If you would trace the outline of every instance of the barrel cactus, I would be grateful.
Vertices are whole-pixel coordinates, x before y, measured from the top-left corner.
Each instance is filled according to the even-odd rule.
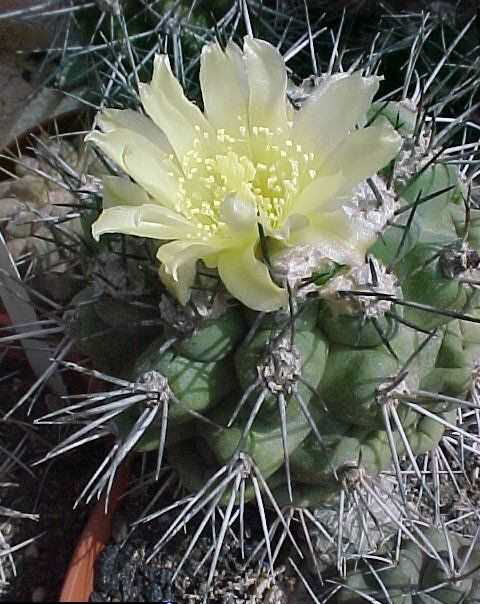
[[[75,190],[89,191],[96,178],[95,174],[98,168],[90,151],[82,151],[63,139],[51,140],[44,136],[35,141],[34,155],[23,153],[15,160],[15,174],[0,183],[0,222],[8,250],[21,272],[28,275],[29,285],[62,302],[68,301],[75,290],[75,283],[69,282],[69,271],[71,263],[78,262],[78,246],[84,246]]]
[[[78,352],[91,358],[91,368],[65,364],[106,381],[113,387],[52,413],[39,421],[81,421],[83,426],[50,452],[47,459],[107,433],[116,438],[104,462],[80,496],[87,499],[109,490],[118,467],[132,451],[155,452],[157,478],[165,463],[175,470],[185,494],[176,520],[157,545],[158,550],[196,515],[203,518],[192,539],[192,548],[206,526],[221,511],[220,533],[211,560],[210,583],[226,532],[237,522],[242,534],[244,506],[253,501],[259,509],[267,555],[272,566],[284,539],[293,541],[291,519],[298,512],[301,522],[326,527],[325,564],[332,564],[331,545],[343,570],[344,540],[357,542],[359,553],[376,550],[382,535],[364,548],[358,543],[369,535],[368,498],[372,498],[385,516],[388,535],[407,528],[413,517],[404,470],[406,464],[424,492],[433,495],[419,465],[450,429],[475,442],[479,438],[457,425],[457,416],[474,405],[467,397],[476,385],[480,347],[480,301],[477,290],[480,247],[470,174],[448,159],[443,149],[456,121],[437,131],[435,117],[426,111],[420,85],[411,93],[411,67],[401,100],[376,99],[381,80],[372,64],[334,72],[335,50],[328,71],[297,86],[289,81],[285,60],[275,46],[249,32],[241,46],[222,39],[205,44],[199,64],[204,111],[186,97],[165,53],[155,55],[152,82],[138,86],[143,110],[108,108],[99,112],[86,141],[105,157],[113,172],[102,177],[102,207],[92,211],[84,222],[92,256],[103,263],[103,276],[93,271],[87,287],[73,298],[63,320]],[[349,500],[368,509],[357,528],[330,521],[331,510],[344,510]],[[446,571],[420,555],[417,566],[428,569],[418,581],[427,589]],[[363,570],[359,582],[349,578],[355,595],[370,587]],[[408,574],[408,544],[395,572]],[[390,482],[390,502],[377,494],[386,477]],[[440,560],[443,549],[433,533],[427,537]],[[465,547],[461,538],[451,537],[455,554]],[[108,274],[111,258],[121,266]],[[458,589],[469,599],[473,586]],[[269,525],[267,508],[274,511],[274,524]],[[307,545],[313,555],[315,550],[305,529]],[[281,534],[275,549],[273,536]]]

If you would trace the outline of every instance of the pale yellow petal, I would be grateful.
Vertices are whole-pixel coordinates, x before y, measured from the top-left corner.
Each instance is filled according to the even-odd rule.
[[[151,85],[140,84],[140,96],[144,109],[157,125],[166,135],[180,163],[187,152],[195,146],[196,150],[202,152],[209,144],[209,137],[213,136],[211,127],[199,108],[187,99],[180,84],[172,73],[168,57],[164,55],[156,55],[154,62],[154,71]]]
[[[176,165],[161,152],[150,141],[134,132],[123,129],[119,129],[106,133],[95,131],[89,134],[86,140],[93,143],[115,162],[155,199],[165,205],[173,206],[178,190],[178,178],[179,170]]]
[[[195,231],[191,224],[182,216],[166,208],[149,204],[138,206],[116,206],[104,210],[92,226],[92,235],[98,241],[100,236],[107,233],[118,233],[146,237],[160,240],[182,238],[193,235]]]
[[[242,249],[231,249],[223,251],[218,255],[218,271],[227,291],[246,306],[255,310],[269,312],[287,306],[287,292],[272,281],[267,266],[255,257],[253,245],[249,245]]]
[[[387,165],[397,154],[402,144],[402,139],[386,119],[376,121],[372,126],[358,130],[349,135],[334,151],[320,168],[321,174],[335,174],[341,172],[343,180],[341,188],[343,192],[349,191],[352,187],[367,178],[372,176]]]
[[[186,263],[190,263],[216,252],[216,247],[212,244],[203,242],[196,240],[179,240],[167,243],[159,247],[156,256],[159,261],[164,265],[164,269],[175,281],[179,281],[180,277],[180,268]],[[188,277],[188,270],[186,274]]]
[[[139,146],[135,144],[127,144],[124,151],[123,160],[126,172],[140,185],[157,201],[166,206],[173,207],[178,196],[180,171],[174,163],[155,152],[155,149],[148,145]]]
[[[295,201],[294,209],[296,213],[306,215],[317,210],[329,211],[339,208],[336,200],[336,196],[343,183],[342,173],[338,172],[329,176],[320,176],[314,180],[304,188]]]
[[[144,189],[132,182],[126,178],[106,175],[102,177],[102,185],[103,209],[121,205],[142,205],[151,201]]]
[[[249,116],[250,126],[268,127],[274,131],[278,128],[286,129],[287,119],[287,99],[286,95],[287,85],[287,75],[285,63],[281,55],[277,49],[266,41],[251,38],[247,36],[244,40],[244,50],[249,89]]]
[[[97,115],[96,120],[96,124],[105,132],[111,132],[115,130],[122,129],[131,130],[142,136],[158,147],[161,151],[167,155],[174,153],[164,132],[159,128],[155,124],[151,119],[137,111],[128,109],[122,110],[110,108],[104,110]]]
[[[131,141],[131,132],[125,129],[121,129],[115,130],[106,133],[95,130],[91,132],[85,137],[85,141],[93,144],[99,148],[106,155],[112,160],[121,168],[125,170],[123,159],[123,154],[126,144]],[[139,143],[148,142],[145,138],[137,135],[136,137]]]
[[[366,114],[374,96],[378,90],[380,77],[362,77],[360,73],[352,74],[337,74],[330,77],[319,85],[294,116],[294,139],[306,151],[311,151],[324,158],[328,152],[335,148],[356,125],[363,124]]]
[[[174,279],[172,275],[167,270],[164,264],[160,264],[159,271],[159,277],[164,285],[171,294],[174,297],[183,305],[187,304],[191,295],[191,288],[195,282],[197,259],[194,258],[183,262],[177,269],[177,279]]]
[[[248,125],[247,119],[248,105],[248,81],[242,54],[238,46],[230,41],[224,52],[216,41],[204,46],[201,54],[200,81],[206,117],[216,130],[223,129],[228,133],[239,137],[240,127]]]

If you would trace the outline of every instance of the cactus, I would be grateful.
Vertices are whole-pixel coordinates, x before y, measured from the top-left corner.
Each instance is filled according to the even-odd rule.
[[[480,553],[477,547],[472,547],[468,540],[448,530],[428,529],[422,533],[431,549],[425,546],[421,549],[411,542],[402,543],[398,551],[398,560],[393,565],[366,562],[363,568],[358,568],[347,575],[344,588],[338,594],[337,601],[341,603],[363,601],[365,595],[373,597],[378,601],[400,602],[406,599],[416,602],[478,602],[479,588]]]
[[[67,302],[77,290],[76,284],[68,281],[69,265],[77,260],[77,247],[83,244],[81,220],[76,209],[77,199],[74,190],[82,188],[86,190],[95,182],[99,167],[90,152],[82,151],[63,139],[51,140],[45,136],[35,139],[34,156],[23,154],[11,159],[15,166],[15,174],[0,183],[0,221],[8,249],[22,274],[27,274],[29,285],[56,299]]]
[[[196,515],[203,518],[191,541],[193,548],[208,522],[215,523],[220,509],[219,537],[211,553],[210,586],[226,532],[238,523],[241,542],[245,504],[258,506],[268,562],[272,568],[286,539],[299,551],[292,520],[297,515],[317,573],[332,563],[344,571],[354,556],[371,552],[398,530],[411,539],[400,551],[396,571],[382,573],[384,589],[376,590],[377,570],[348,576],[340,599],[355,598],[372,590],[381,600],[386,590],[396,602],[409,585],[428,589],[449,581],[438,531],[419,537],[412,527],[422,514],[411,509],[412,484],[433,501],[435,487],[422,470],[424,462],[445,456],[441,446],[459,447],[460,436],[474,450],[480,437],[460,423],[478,403],[468,397],[476,392],[480,321],[477,272],[480,265],[474,159],[478,146],[464,120],[447,114],[455,102],[466,95],[474,111],[477,80],[460,75],[450,96],[437,99],[439,87],[427,72],[414,87],[413,75],[424,39],[421,27],[414,36],[400,95],[376,99],[378,60],[390,61],[388,47],[343,69],[337,52],[340,35],[322,76],[305,79],[305,49],[292,43],[283,60],[269,42],[252,37],[252,19],[261,31],[262,18],[252,6],[231,4],[220,32],[196,23],[210,43],[202,53],[200,77],[206,114],[185,99],[164,55],[155,58],[152,85],[140,85],[140,99],[152,120],[139,112],[118,110],[120,91],[127,86],[127,105],[136,107],[131,89],[146,63],[161,47],[156,42],[136,70],[115,66],[108,80],[113,91],[100,105],[116,107],[99,113],[89,138],[113,173],[102,180],[103,209],[92,206],[82,217],[89,248],[85,287],[73,297],[61,321],[77,352],[90,358],[91,368],[68,361],[64,365],[104,380],[111,388],[43,416],[38,422],[82,422],[83,426],[50,451],[46,460],[107,433],[116,437],[107,457],[79,498],[87,500],[109,490],[118,467],[132,451],[156,453],[156,477],[166,461],[176,472],[186,497],[176,502],[179,516],[155,548],[152,556]],[[240,141],[235,119],[218,124],[214,119],[228,114],[230,101],[241,118],[245,92],[228,70],[224,71],[236,93],[228,100],[208,74],[208,60],[242,71],[235,61],[250,67],[243,73],[258,104],[246,102],[253,131]],[[198,56],[182,64],[179,49],[192,49],[173,27],[174,71],[181,83],[196,67]],[[469,577],[435,591],[442,602],[473,598],[475,583]],[[304,150],[268,121],[284,114],[302,131]],[[301,122],[317,101],[331,94],[330,113]],[[133,61],[138,50],[135,33],[116,58]],[[325,531],[321,564],[310,534],[325,524]],[[243,21],[247,35],[243,50],[227,42]],[[449,540],[455,556],[465,556],[466,541],[455,535]],[[460,37],[429,71],[441,74]],[[271,99],[252,88],[275,77]],[[354,118],[344,128],[342,118],[351,110],[351,96],[358,95]],[[373,538],[369,514],[386,519]],[[287,83],[284,59],[300,67]],[[237,151],[246,140],[262,160]],[[332,141],[332,148],[308,152],[319,140]],[[275,27],[291,16],[294,29],[299,24],[287,7]],[[127,27],[123,14],[119,14],[116,35]],[[343,520],[347,508],[357,516],[357,523]],[[263,34],[272,43],[282,42],[269,29]],[[191,208],[203,196],[213,204]],[[266,121],[263,130],[254,124],[259,115]],[[308,25],[303,41],[314,42]],[[316,55],[311,53],[313,71],[318,74]],[[198,99],[196,82],[188,90]],[[322,186],[312,190],[316,178],[322,178]]]

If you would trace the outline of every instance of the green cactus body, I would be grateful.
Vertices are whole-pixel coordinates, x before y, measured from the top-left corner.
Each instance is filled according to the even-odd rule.
[[[295,450],[291,458],[291,467],[295,477],[300,481],[307,484],[318,484],[326,480],[332,480],[334,471],[340,470],[346,466],[354,466],[358,464],[368,472],[375,475],[388,467],[391,462],[391,453],[387,435],[385,431],[373,431],[356,427],[350,427],[346,424],[339,427],[335,443],[328,445],[322,440],[323,447],[314,434],[310,434],[303,446]],[[401,454],[402,450],[400,435],[395,433],[397,451]]]
[[[301,372],[302,380],[309,384],[310,388],[300,381],[295,384],[302,398],[307,402],[315,398],[313,393],[317,388],[324,371],[328,353],[328,343],[321,331],[317,328],[311,331],[301,331],[295,334],[294,345],[300,356]],[[237,351],[235,358],[236,374],[243,391],[256,382],[259,377],[257,366],[264,359],[270,345],[273,349],[278,348],[276,337],[277,332],[273,332],[269,330],[259,330],[251,340],[241,345]],[[276,397],[269,394],[262,407],[262,416],[273,413],[278,414]],[[259,394],[254,393],[250,400],[254,399]],[[287,408],[291,407],[290,401]]]
[[[240,340],[244,333],[244,322],[240,309],[238,307],[229,310],[219,317],[211,320],[205,320],[191,336],[180,339],[175,345],[175,347],[178,353],[192,360],[202,362],[210,362],[222,359],[232,352]]]
[[[480,357],[480,323],[466,323],[460,320],[454,320],[449,323],[446,329],[441,348],[438,356],[436,365],[440,367],[451,368],[473,368],[475,363]],[[480,310],[476,309],[472,310],[466,309],[469,315],[474,317],[480,320]]]
[[[384,346],[366,349],[354,349],[339,345],[331,346],[324,375],[321,381],[319,389],[320,396],[334,416],[341,420],[380,429],[384,427],[380,407],[377,398],[378,389],[385,386],[389,379],[396,375],[403,362],[407,360],[414,350],[412,332],[401,326],[396,337],[389,341],[398,358],[398,362],[391,352]]]
[[[445,327],[441,345],[436,359],[435,366],[428,374],[423,377],[420,388],[434,393],[438,393],[453,397],[463,398],[467,396],[472,384],[472,374],[475,370],[480,359],[480,324],[458,320],[451,320]],[[476,295],[469,302],[465,310],[468,315],[480,319],[480,313],[476,305]],[[430,405],[434,409],[444,410],[448,407],[440,408]],[[424,405],[429,406],[428,401]]]
[[[458,182],[458,174],[455,167],[443,164],[434,164],[415,176],[404,186],[399,191],[401,198],[409,204],[417,203],[414,220],[419,227],[419,244],[426,244],[430,243],[441,244],[450,243],[457,238],[455,227],[450,213],[446,208],[454,195],[453,191]],[[430,196],[433,197],[428,200],[424,200]],[[444,190],[451,186],[451,190]],[[434,194],[443,191],[443,193]]]
[[[366,567],[351,572],[345,580],[346,588],[339,592],[337,601],[352,604],[363,600],[362,594],[373,596],[381,602],[386,601],[385,593],[381,590],[377,577],[382,581],[384,589],[388,591],[389,601],[392,595],[406,595],[415,604],[430,604],[434,602],[444,604],[460,604],[460,602],[470,602],[479,586],[475,571],[480,566],[480,551],[476,548],[469,552],[468,540],[452,532],[445,533],[439,529],[429,529],[424,532],[424,536],[436,552],[438,557],[428,556],[414,543],[408,542],[401,547],[397,564],[393,567],[377,569],[377,576]],[[468,561],[458,576],[444,570],[450,568],[449,549],[457,566],[468,555]],[[444,560],[442,565],[438,558]]]
[[[459,604],[464,601],[465,595],[471,591],[473,584],[473,580],[468,578],[454,582],[450,580],[448,575],[436,560],[428,560],[425,565],[422,572],[422,588],[426,590],[433,589],[425,594],[419,593],[415,598],[418,604],[427,602],[431,603],[432,599],[443,604]],[[445,564],[448,564],[448,555],[444,557]],[[442,587],[435,588],[444,583],[448,583]]]
[[[438,421],[428,416],[422,416],[416,424],[408,429],[406,433],[408,441],[415,454],[420,455],[432,450],[440,441],[444,433],[445,429],[444,425]],[[456,410],[443,413],[437,410],[438,415],[450,423],[455,422]]]
[[[278,414],[266,420],[260,418],[256,420],[241,446],[239,447],[243,426],[246,420],[246,414],[231,427],[217,432],[213,429],[205,430],[203,436],[207,446],[211,449],[220,464],[228,463],[237,448],[246,453],[252,458],[262,473],[263,477],[267,479],[283,465],[285,452],[283,446],[281,426]],[[298,407],[294,413],[290,413],[287,417],[286,425],[287,431],[287,450],[289,458],[310,433],[311,429],[308,421]],[[223,404],[221,409],[209,416],[218,423],[226,423],[234,408],[227,409]],[[312,408],[311,413],[315,414]]]
[[[420,226],[416,221],[411,222],[406,231],[410,212],[406,211],[398,217],[394,226],[387,227],[380,237],[375,241],[369,249],[368,253],[376,257],[386,265],[393,265],[399,262],[415,247],[419,240],[420,236]]]
[[[418,114],[415,110],[411,108],[405,103],[391,101],[387,102],[373,102],[367,114],[367,119],[375,121],[378,117],[382,116],[386,118],[402,135],[407,136],[412,135],[414,132]]]
[[[380,346],[385,340],[389,340],[394,337],[398,329],[398,321],[392,317],[381,315],[377,317],[367,317],[360,315],[335,314],[334,305],[325,303],[321,305],[319,313],[319,324],[322,329],[332,344],[338,344],[355,348],[370,348]]]
[[[300,482],[296,482],[292,485],[293,497],[293,501],[291,501],[287,485],[285,482],[285,476],[283,471],[282,484],[276,487],[273,493],[279,506],[286,506],[293,505],[298,508],[314,508],[335,502],[342,484],[339,480],[332,478],[323,480],[320,484],[311,485]]]
[[[225,358],[219,361],[205,363],[194,361],[169,350],[162,353],[161,349],[165,342],[162,337],[152,343],[149,347],[138,359],[133,369],[132,376],[135,381],[148,371],[157,371],[167,378],[170,388],[182,405],[175,403],[170,404],[169,421],[181,422],[188,421],[191,417],[189,410],[200,412],[212,407],[220,402],[235,386],[234,379],[225,379],[226,374],[233,376],[233,365],[230,358]]]
[[[478,343],[472,342],[476,329],[470,324],[465,332],[460,321],[454,320],[447,325],[435,368],[422,380],[421,389],[439,393],[458,398],[465,398],[472,384],[472,372],[480,357],[480,347]],[[471,328],[473,333],[469,332]]]
[[[450,316],[440,313],[444,311],[462,312],[467,304],[469,296],[467,288],[456,279],[445,276],[442,270],[440,259],[442,248],[436,245],[418,245],[403,261],[400,270],[400,276],[405,299],[410,302],[426,305],[439,310],[439,314],[434,311],[425,311],[418,308],[407,308],[405,312],[405,318],[415,324],[427,329],[432,329],[446,323],[450,320]]]
[[[465,208],[463,203],[459,204],[449,203],[448,210],[452,218],[458,238],[462,239],[466,236],[467,243],[474,249],[479,250],[480,248],[480,210],[475,208],[470,208],[470,217],[468,223],[468,230],[466,227],[466,217]]]
[[[309,300],[299,307],[295,314],[294,325],[295,331],[309,331],[313,329],[317,321],[318,305],[317,301]],[[290,313],[286,311],[276,311],[278,312],[264,314],[261,318],[258,327],[259,330],[282,329],[289,325],[291,321]],[[248,308],[244,308],[244,315],[248,324],[252,326],[259,317],[260,314]]]
[[[395,604],[400,604],[404,602],[413,603],[415,599],[414,593],[418,587],[417,581],[423,565],[423,553],[415,544],[408,542],[402,547],[398,564],[389,567],[385,566],[380,570],[378,575],[383,583],[387,588],[389,596]],[[361,593],[373,594],[376,599],[382,601],[384,596],[380,588],[378,581],[373,573],[368,571],[357,570],[352,572],[347,578],[346,582],[347,588],[341,590],[338,594],[338,602],[344,604],[356,604],[364,601]]]
[[[204,449],[198,448],[196,440],[190,440],[169,447],[168,451],[170,464],[178,472],[180,480],[185,489],[191,492],[197,492],[204,487],[206,483],[214,474],[218,469],[218,465],[211,463],[206,463]],[[277,488],[281,485],[285,478],[283,470],[279,470],[271,476],[268,481],[269,488],[273,490]],[[244,496],[244,501],[248,502],[255,498],[255,492],[251,483],[247,483]],[[229,497],[229,493],[223,495],[219,503],[225,505]]]

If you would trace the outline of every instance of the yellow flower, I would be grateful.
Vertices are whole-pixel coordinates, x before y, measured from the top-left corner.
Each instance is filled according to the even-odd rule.
[[[204,112],[186,98],[166,55],[156,55],[152,83],[140,85],[140,98],[147,116],[131,110],[105,109],[96,120],[101,130],[87,136],[134,180],[116,177],[104,178],[104,210],[92,228],[96,239],[105,233],[121,233],[168,241],[158,248],[157,258],[162,264],[163,277],[175,290],[180,301],[185,305],[194,278],[196,261],[201,258],[209,268],[216,268],[228,291],[243,303],[256,310],[271,311],[286,305],[286,290],[273,282],[259,251],[259,224],[265,235],[281,241],[287,246],[308,244],[318,246],[328,258],[350,264],[361,263],[376,234],[363,222],[357,221],[344,210],[345,198],[354,186],[386,165],[398,151],[402,140],[387,122],[377,120],[373,126],[362,128],[367,111],[378,88],[378,77],[363,77],[358,73],[333,75],[316,88],[299,110],[294,109],[287,97],[287,71],[280,53],[266,41],[245,37],[243,52],[235,43],[229,43],[224,51],[217,43],[207,44],[202,51],[200,73]]]

